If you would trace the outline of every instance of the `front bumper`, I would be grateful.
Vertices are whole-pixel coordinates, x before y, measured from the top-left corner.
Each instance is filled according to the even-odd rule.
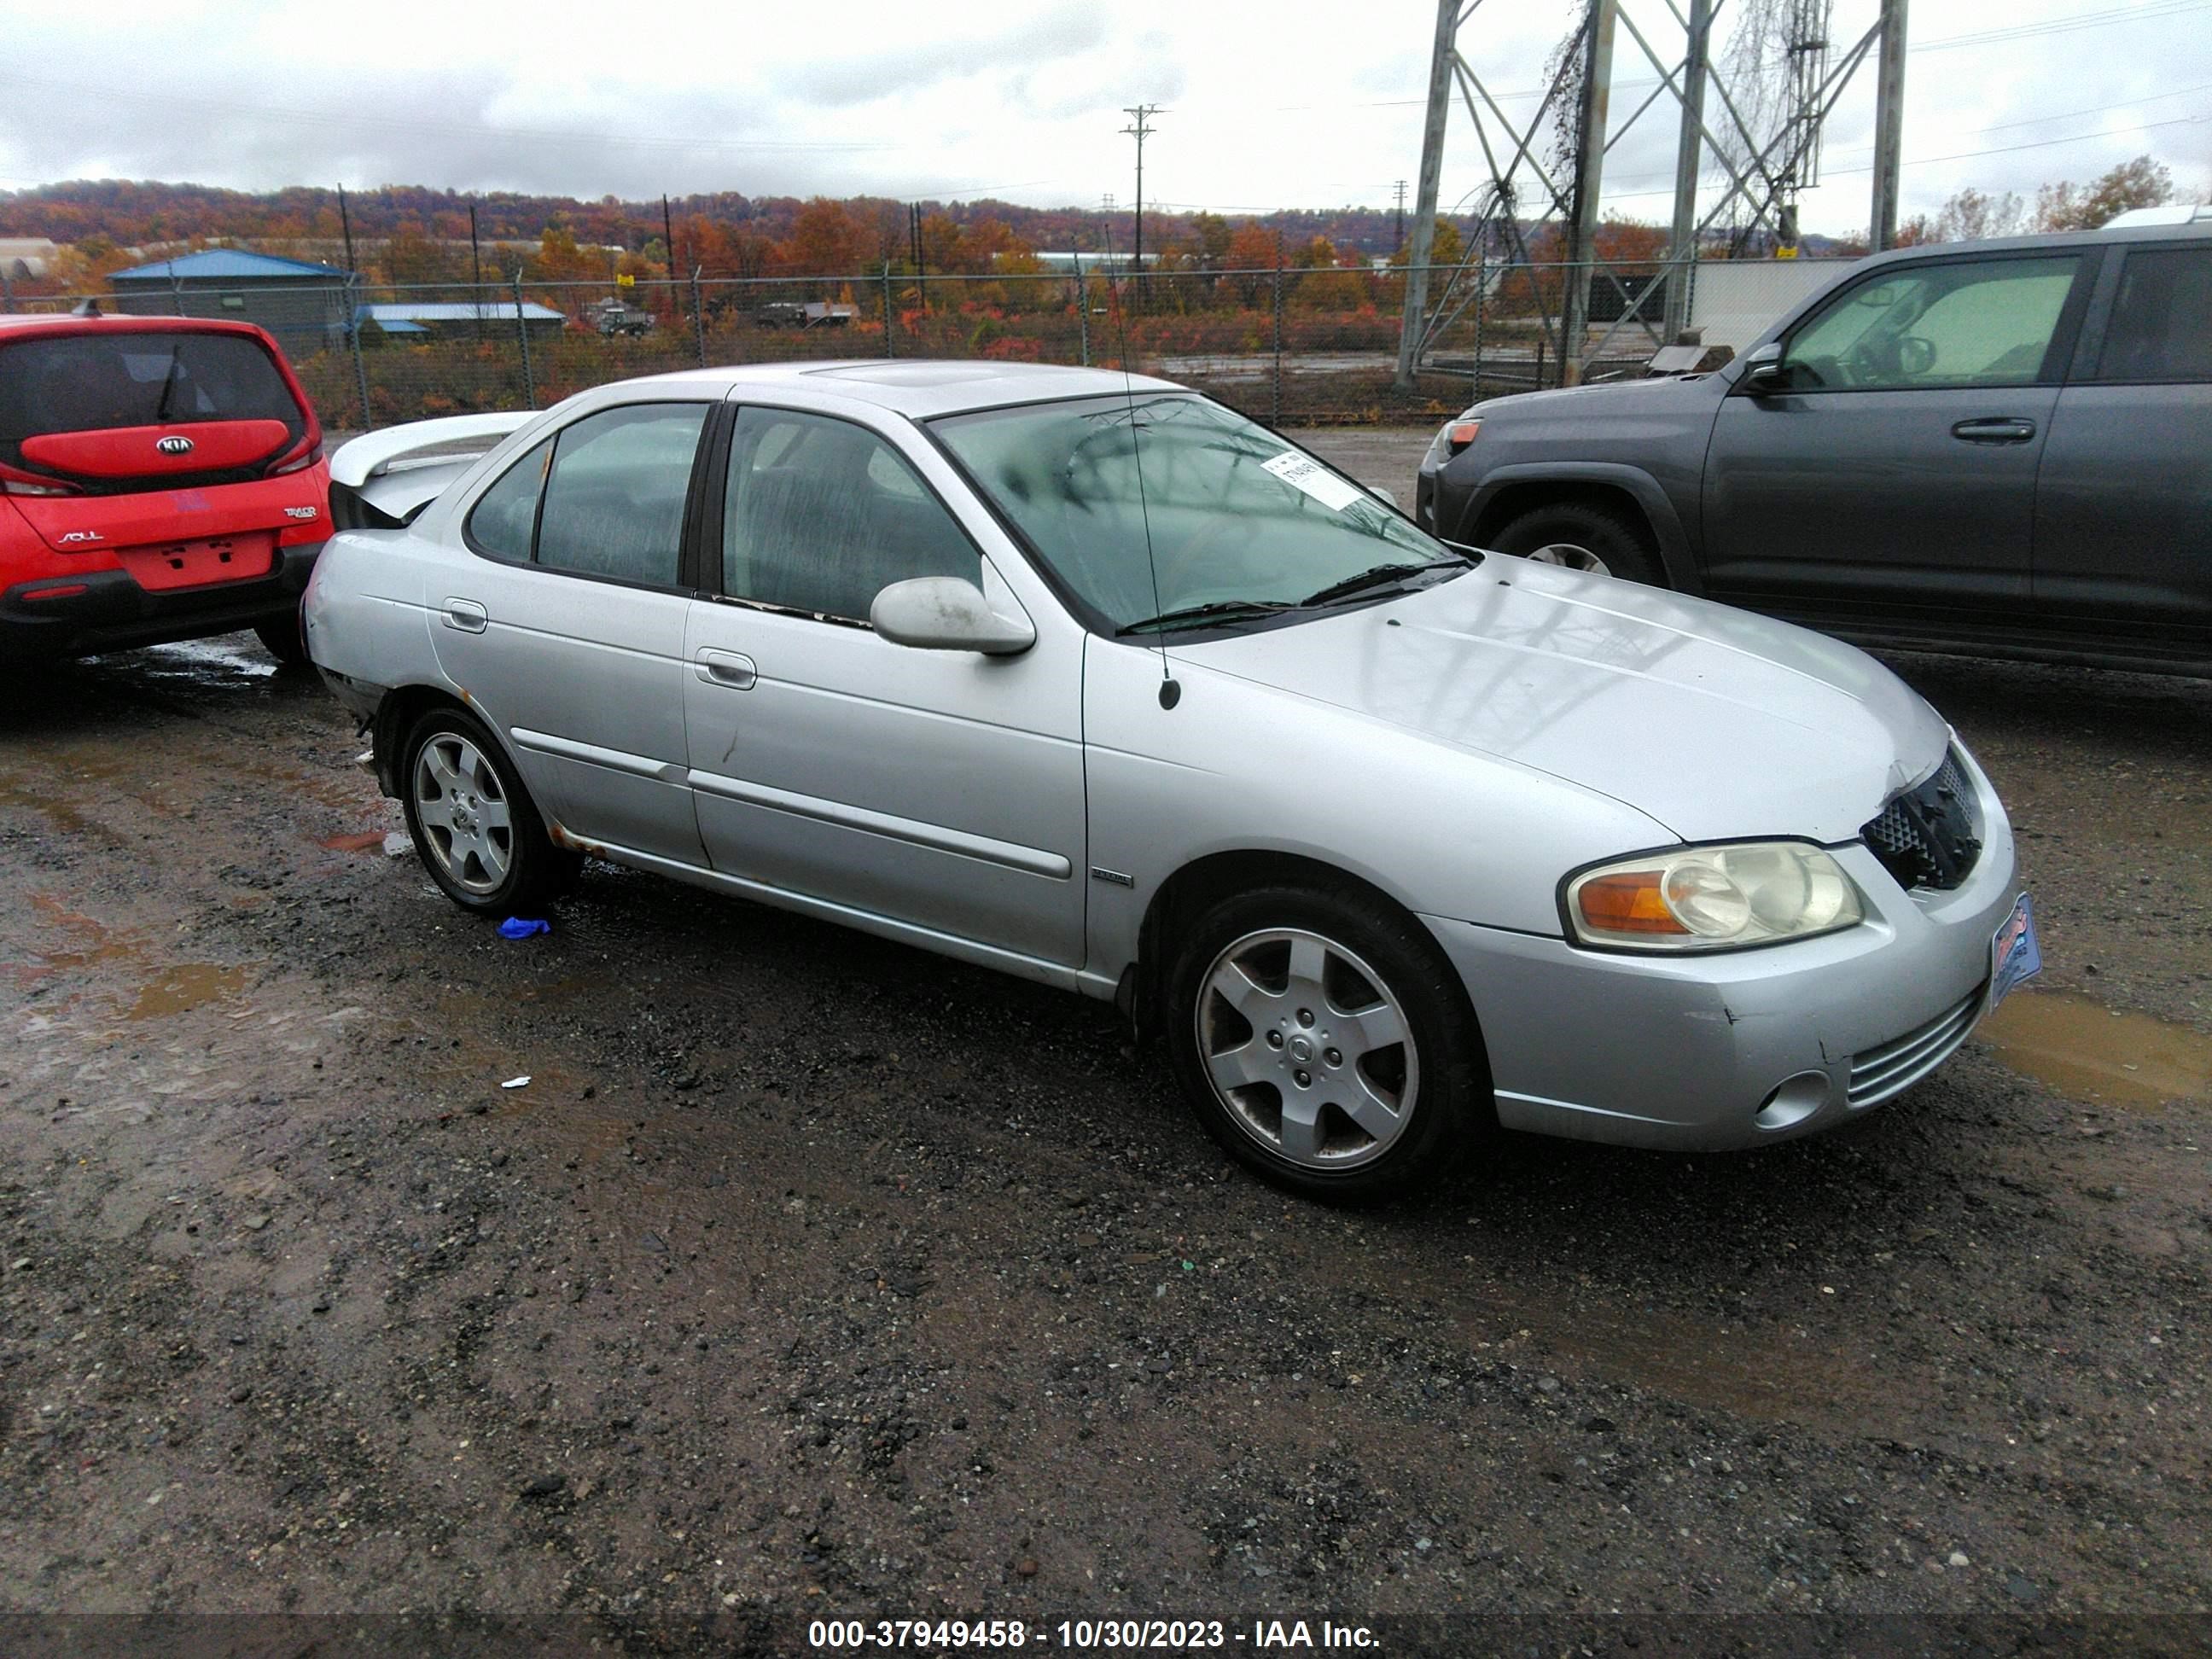
[[[276,563],[267,576],[155,592],[142,587],[125,570],[112,569],[21,583],[0,593],[0,661],[33,661],[223,634],[295,612],[323,544],[317,543],[277,547]]]
[[[1954,890],[1904,892],[1863,844],[1831,849],[1866,896],[1869,917],[1859,927],[1796,944],[1701,957],[1666,958],[1585,951],[1565,941],[1425,917],[1464,978],[1482,1028],[1504,1127],[1620,1145],[1681,1150],[1736,1149],[1832,1127],[1871,1110],[1933,1071],[1963,1042],[1986,1010],[1993,937],[2021,892],[2011,827],[1985,776],[1967,761],[1982,807],[1984,848],[1967,881]]]

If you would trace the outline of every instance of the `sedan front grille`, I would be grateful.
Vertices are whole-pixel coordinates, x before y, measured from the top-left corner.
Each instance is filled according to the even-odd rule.
[[[1875,857],[1905,889],[1951,890],[1963,884],[1974,867],[1982,847],[1979,820],[1973,788],[1954,749],[1948,750],[1941,768],[1927,781],[1893,799],[1877,817],[1863,827],[1862,837]]]
[[[1935,1070],[1960,1047],[1974,1025],[1984,992],[1981,988],[1954,1007],[1917,1029],[1852,1056],[1847,1088],[1848,1104],[1854,1109],[1869,1107],[1892,1098]]]

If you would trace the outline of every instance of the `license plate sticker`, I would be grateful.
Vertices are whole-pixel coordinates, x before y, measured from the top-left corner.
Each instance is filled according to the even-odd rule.
[[[2022,893],[2008,919],[1994,935],[1989,1008],[1993,1011],[2009,991],[2040,972],[2043,964],[2034,927],[2031,898]]]

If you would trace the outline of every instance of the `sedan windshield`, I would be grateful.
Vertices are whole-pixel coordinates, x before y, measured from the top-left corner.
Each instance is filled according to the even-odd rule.
[[[1224,625],[1391,590],[1432,568],[1465,568],[1465,559],[1422,532],[1367,491],[1228,408],[1189,394],[1137,394],[998,410],[939,419],[932,428],[993,503],[1022,532],[1060,581],[1114,629]]]

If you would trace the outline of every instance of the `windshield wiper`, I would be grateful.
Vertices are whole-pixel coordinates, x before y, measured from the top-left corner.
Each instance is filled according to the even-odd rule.
[[[1117,628],[1116,637],[1201,624],[1214,621],[1251,618],[1271,616],[1296,607],[1285,601],[1227,600],[1209,602],[1174,610]]]
[[[1469,562],[1457,558],[1410,563],[1403,562],[1379,564],[1327,586],[1306,597],[1301,603],[1306,605],[1323,605],[1360,595],[1376,589],[1398,584],[1406,578],[1428,570],[1466,567]]]
[[[170,401],[180,375],[180,344],[173,344],[171,362],[165,378],[155,414],[156,424],[166,424],[169,418]]]

